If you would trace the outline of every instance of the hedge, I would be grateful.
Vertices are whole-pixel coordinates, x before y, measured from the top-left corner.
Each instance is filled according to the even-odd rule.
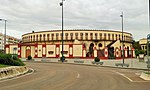
[[[0,64],[8,65],[17,66],[24,66],[25,64],[17,57],[10,54],[6,54],[0,53]]]

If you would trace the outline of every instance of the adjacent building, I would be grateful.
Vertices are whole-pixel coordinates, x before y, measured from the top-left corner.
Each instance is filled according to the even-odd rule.
[[[20,42],[21,40],[11,36],[8,36],[7,34],[6,39],[6,44],[16,44]],[[4,34],[0,33],[0,50],[4,50]]]
[[[147,50],[147,38],[144,38],[139,40],[139,44],[141,45],[141,49],[143,50]]]

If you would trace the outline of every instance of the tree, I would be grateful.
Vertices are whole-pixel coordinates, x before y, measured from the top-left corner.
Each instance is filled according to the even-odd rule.
[[[141,50],[141,44],[140,46],[139,41],[137,41],[133,40],[133,48],[139,50]]]
[[[3,54],[4,52],[4,50],[2,49],[0,49],[0,53]]]

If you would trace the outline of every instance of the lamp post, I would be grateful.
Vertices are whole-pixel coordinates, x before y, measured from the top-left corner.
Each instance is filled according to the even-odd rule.
[[[5,27],[4,40],[4,52],[6,53],[5,47],[6,43],[6,24],[7,20],[3,19],[0,19],[0,21],[4,21],[5,23]]]
[[[122,21],[122,52],[123,56],[122,54],[123,63],[124,65],[124,42],[123,29],[123,11],[120,16],[122,19],[121,23]]]
[[[63,53],[64,46],[63,48],[64,43],[63,38],[64,35],[63,34],[64,23],[63,22],[63,1],[64,1],[66,0],[62,0],[62,2],[60,2],[60,6],[62,7],[62,53],[61,51],[62,56],[61,61],[63,62],[65,58],[64,57],[64,53],[63,55],[64,51]]]

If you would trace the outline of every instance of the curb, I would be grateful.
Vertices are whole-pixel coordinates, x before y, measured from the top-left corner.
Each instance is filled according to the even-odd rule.
[[[30,69],[25,66],[9,66],[11,67],[1,68],[0,71],[0,80],[8,79],[11,78],[22,75],[28,72],[29,70]]]
[[[150,74],[145,74],[143,71],[142,74],[141,73],[140,78],[144,79],[145,80],[150,80]]]

